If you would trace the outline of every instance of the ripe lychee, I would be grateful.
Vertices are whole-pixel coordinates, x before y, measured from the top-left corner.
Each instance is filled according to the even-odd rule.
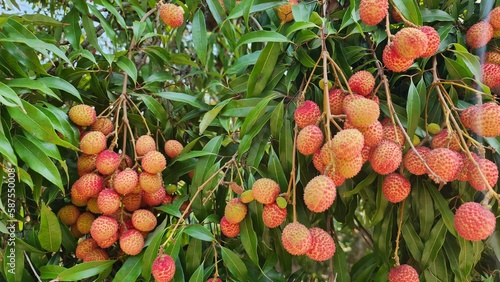
[[[81,195],[88,198],[93,196],[97,196],[97,195],[103,188],[103,180],[101,176],[96,173],[89,173],[80,177],[74,184],[74,186],[80,195]]]
[[[312,101],[308,100],[306,100],[303,104],[298,107],[297,108],[294,113],[294,117],[296,124],[300,127],[298,128],[303,128],[307,126],[308,125],[316,124],[321,115],[321,113],[320,109],[318,105]]]
[[[460,181],[468,181],[468,175],[469,171],[475,169],[475,165],[474,164],[465,152],[461,153],[459,153],[459,155],[463,164],[458,174],[457,175],[456,179]],[[471,153],[472,159],[473,159],[477,162],[480,158],[479,157],[476,153],[472,152]]]
[[[292,222],[285,226],[285,228],[283,229],[281,237],[283,246],[287,252],[293,255],[301,255],[305,254],[311,247],[312,241],[312,237],[310,232],[308,228],[302,224],[298,222]]]
[[[483,240],[489,237],[495,230],[496,220],[495,215],[490,210],[478,203],[472,202],[468,202],[461,205],[456,211],[454,218],[454,224],[458,234],[466,240],[475,241]]]
[[[455,180],[457,175],[460,171],[460,168],[463,164],[462,160],[458,154],[458,153],[447,148],[436,148],[427,153],[425,157],[425,160],[428,166],[435,174],[428,172],[429,177],[437,183],[441,181],[448,182]],[[439,180],[435,175],[439,176]]]
[[[326,166],[323,162],[322,158],[321,157],[321,150],[317,150],[313,155],[312,161],[315,168],[321,173],[323,173],[326,167]]]
[[[138,231],[134,229],[129,229],[122,234],[119,240],[119,244],[122,251],[127,254],[130,255],[135,255],[139,254],[142,250],[144,246],[144,238],[142,234]]]
[[[78,218],[76,222],[76,226],[79,232],[83,234],[87,234],[90,232],[91,226],[95,220],[95,216],[92,213],[88,212],[83,212]]]
[[[281,21],[282,23],[286,23],[292,21],[294,18],[292,11],[292,7],[299,4],[297,0],[289,0],[287,1],[290,3],[281,5],[276,9],[278,17]]]
[[[228,184],[230,185],[228,185],[231,190],[235,193],[239,195],[241,194],[245,191],[244,188],[237,183],[233,181]],[[173,193],[168,193],[171,194]]]
[[[411,185],[408,179],[398,173],[392,173],[387,175],[384,180],[382,184],[382,191],[385,197],[389,202],[396,203],[400,202],[406,199],[411,191]]]
[[[69,227],[70,232],[73,236],[73,237],[78,239],[79,238],[83,237],[86,234],[82,234],[78,229],[76,225],[76,224],[73,225]]]
[[[465,40],[467,45],[473,48],[479,48],[484,46],[492,39],[494,30],[492,25],[486,21],[481,21],[472,25],[467,31]]]
[[[350,159],[360,154],[362,149],[364,145],[364,138],[362,134],[359,130],[355,129],[346,129],[340,131],[335,135],[331,141],[331,148],[336,158]]]
[[[488,17],[489,17],[489,21],[493,28],[496,30],[500,29],[500,7],[495,7],[497,8],[492,9],[489,14]]]
[[[113,245],[118,241],[119,237],[118,231],[109,237],[103,240],[96,240],[96,241],[99,246],[100,247],[104,249],[111,247]]]
[[[82,138],[80,142],[80,149],[84,154],[88,154],[90,155],[94,154],[98,154],[104,150],[106,149],[106,137],[102,132],[98,131],[90,131],[85,134]]]
[[[176,269],[175,262],[169,255],[165,254],[160,254],[154,261],[152,265],[152,274],[154,278],[157,282],[168,282],[172,280],[175,274]]]
[[[115,190],[111,189],[103,189],[99,194],[97,200],[97,204],[100,211],[105,215],[111,215],[115,213],[119,209],[121,201],[120,196]]]
[[[139,177],[136,171],[132,169],[126,169],[116,174],[113,179],[113,187],[116,191],[118,193],[124,195],[130,193],[136,188],[139,183]]]
[[[448,148],[452,150],[457,152],[461,150],[460,143],[458,135],[455,131],[448,131],[447,129],[443,129],[437,134],[432,138],[431,143],[432,148]]]
[[[135,211],[134,211],[132,215],[132,223],[135,228],[140,231],[150,231],[154,229],[156,227],[157,221],[156,217],[151,211],[143,209],[139,209]]]
[[[344,100],[344,111],[349,122],[351,124],[355,127],[367,127],[376,122],[379,117],[380,113],[380,109],[378,104],[374,101],[363,97],[364,98],[355,99],[346,103],[346,97]]]
[[[490,160],[486,159],[478,159],[477,162],[479,169],[473,164],[468,165],[467,178],[471,186],[475,189],[479,191],[484,191],[488,190],[488,188],[480,174],[481,171],[485,177],[490,187],[492,187],[497,183],[498,179],[498,168],[496,164]]]
[[[107,252],[101,248],[98,247],[88,252],[83,258],[83,262],[99,261],[108,260],[109,258],[109,256]]]
[[[78,207],[82,207],[86,206],[89,198],[90,197],[82,195],[76,188],[78,181],[77,181],[72,185],[71,189],[70,194],[71,192],[71,203],[76,206]]]
[[[367,25],[372,26],[376,25],[382,21],[386,16],[388,12],[389,7],[388,0],[361,0],[359,7],[359,13],[361,21]]]
[[[395,35],[393,41],[393,47],[396,53],[400,55],[402,58],[409,59],[415,59],[419,57],[426,52],[428,45],[428,38],[424,32],[416,28],[409,27],[405,27],[398,31]]]
[[[238,198],[233,198],[227,203],[225,208],[224,215],[228,221],[234,224],[241,222],[244,218],[247,212],[247,208],[246,204],[242,203],[240,199]]]
[[[494,88],[499,85],[500,85],[500,66],[495,64],[488,63],[484,63],[486,64],[481,65],[482,75],[481,82],[486,85],[490,88]]]
[[[275,201],[277,197],[280,192],[280,188],[278,184],[274,180],[267,178],[261,178],[254,182],[252,189],[252,193],[256,201],[265,204],[269,204]]]
[[[143,192],[142,198],[145,204],[146,204],[151,207],[157,206],[161,204],[163,204],[164,201],[167,196],[166,191],[162,186],[161,188],[154,192]]]
[[[324,175],[319,175],[310,180],[304,189],[304,202],[308,208],[310,210],[314,212],[322,212],[328,209],[333,203],[336,197],[336,188],[333,180],[328,177]]]
[[[97,155],[91,155],[83,154],[78,157],[77,163],[77,167],[78,175],[81,176],[88,173],[93,172],[96,168],[96,161]]]
[[[129,211],[132,212],[140,208],[141,206],[142,198],[141,193],[130,193],[128,194],[123,196],[122,201],[124,208]]]
[[[338,158],[337,157],[334,159],[335,167],[335,175],[341,176],[341,180],[343,184],[343,179],[348,179],[353,177],[357,175],[361,170],[363,163],[363,157],[361,153],[361,151],[359,154],[351,158],[344,159]],[[335,182],[335,178],[331,178],[334,180]],[[338,184],[335,185],[338,186]]]
[[[90,233],[92,237],[99,243],[99,241],[104,241],[109,238],[113,237],[118,231],[118,223],[116,219],[112,217],[101,215],[93,221],[90,229]]]
[[[493,102],[489,102],[476,107],[467,115],[466,111],[462,112],[462,116],[465,115],[464,119],[468,118],[467,122],[469,123],[470,129],[479,135],[486,137],[495,137],[500,135],[500,124],[498,121],[500,118],[500,106]]]
[[[488,51],[490,52],[485,52],[484,63],[489,63],[493,64],[500,65],[500,53],[498,52]]]
[[[142,156],[151,151],[155,151],[156,149],[156,143],[154,139],[149,135],[141,135],[137,140],[135,145],[135,149],[138,156]]]
[[[280,225],[285,221],[287,214],[287,210],[288,209],[279,207],[276,203],[272,203],[270,204],[264,205],[262,212],[262,217],[264,225],[265,225],[270,228],[274,228],[279,226]]]
[[[77,258],[82,259],[91,251],[97,248],[98,248],[97,242],[92,238],[88,238],[78,243],[78,244],[76,248],[75,254]]]
[[[171,27],[174,28],[181,26],[184,21],[184,16],[183,18],[184,10],[180,6],[173,4],[168,3],[170,4],[161,4],[160,8],[159,9],[159,15],[162,20],[166,25]]]
[[[146,172],[141,172],[139,175],[139,184],[142,189],[143,190],[147,192],[151,193],[155,192],[162,187],[163,183],[162,182],[162,177],[160,173],[153,174]]]
[[[403,129],[399,126],[397,125],[389,124],[383,126],[383,139],[394,142],[395,143],[401,145],[399,146],[404,146],[405,141],[405,137]]]
[[[77,220],[80,215],[80,211],[79,210],[76,206],[72,205],[67,205],[63,207],[58,211],[57,215],[62,223],[69,226],[74,224],[78,221]]]
[[[332,166],[326,173],[327,176],[334,181],[335,186],[338,187],[342,185],[345,181],[345,179],[344,177],[340,175],[339,171],[341,171],[336,167]],[[357,174],[359,171],[355,173]],[[351,169],[348,170],[351,171]]]
[[[419,276],[416,270],[411,266],[409,265],[405,264],[393,268],[390,270],[388,278],[389,282],[419,282]]]
[[[386,46],[383,51],[382,60],[386,68],[394,72],[403,72],[409,69],[413,63],[415,59],[407,59],[402,57],[395,51],[393,42],[389,45],[386,45]]]
[[[237,236],[240,232],[240,228],[239,223],[233,223],[229,222],[225,216],[223,216],[220,221],[220,228],[222,233],[226,236],[230,238],[233,238]]]
[[[441,42],[440,37],[438,33],[433,27],[427,26],[423,26],[418,28],[421,31],[426,35],[428,39],[428,42],[427,49],[419,56],[423,58],[429,57],[435,54],[437,51]]]
[[[330,235],[324,230],[320,228],[315,227],[309,229],[310,234],[312,239],[311,244],[311,248],[305,253],[309,258],[316,261],[324,261],[332,258],[335,252],[336,248],[334,241],[331,235]]]
[[[384,137],[384,130],[382,124],[377,120],[372,124],[366,127],[361,127],[357,129],[363,134],[364,140],[364,145],[369,147],[373,147],[377,145]]]
[[[308,155],[312,154],[319,149],[323,143],[324,138],[323,133],[319,127],[315,125],[309,125],[300,130],[297,139],[297,149],[300,153],[304,155]]]
[[[179,156],[184,148],[184,147],[179,141],[175,140],[168,140],[165,142],[164,149],[166,155],[173,159]]]
[[[343,100],[345,96],[345,95],[341,89],[337,88],[338,89],[333,89],[329,91],[329,100],[330,110],[332,115],[339,115],[344,113],[343,108]]]
[[[98,117],[91,127],[91,130],[95,131],[99,131],[106,135],[106,136],[112,132],[114,128],[113,122],[108,118],[104,117]]]
[[[427,147],[423,146],[420,146],[415,148],[415,150],[411,149],[408,150],[405,154],[403,158],[403,163],[405,168],[411,173],[415,175],[422,175],[427,173],[427,170],[424,164],[420,158],[418,157],[417,153],[425,160],[425,157],[427,153],[431,151],[431,149]],[[415,152],[416,149],[417,152]]]
[[[101,212],[98,207],[97,201],[97,197],[92,197],[88,199],[87,204],[87,210],[95,214],[101,214]]]
[[[398,167],[402,161],[402,151],[401,146],[393,142],[387,140],[383,140],[375,147],[374,147],[370,153],[369,161],[374,171],[382,175],[385,175],[395,171]]]
[[[352,75],[348,80],[348,84],[351,90],[356,93],[363,96],[367,96],[368,95],[372,92],[375,85],[375,79],[373,75],[369,72],[365,70],[360,70]]]
[[[83,104],[72,106],[68,113],[68,115],[71,121],[77,125],[82,126],[91,126],[96,120],[96,111],[91,106]]]
[[[109,175],[115,172],[118,168],[119,167],[121,158],[119,154],[110,150],[104,150],[97,155],[95,163],[97,169],[101,174],[105,175]]]
[[[141,166],[145,171],[149,173],[154,174],[158,173],[162,171],[166,168],[166,160],[163,154],[162,154],[158,151],[150,151],[144,155],[141,161]]]

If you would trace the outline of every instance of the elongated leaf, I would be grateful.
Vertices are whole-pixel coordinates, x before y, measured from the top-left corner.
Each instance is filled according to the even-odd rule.
[[[185,103],[186,103],[196,108],[201,109],[205,109],[208,107],[204,104],[203,104],[194,97],[190,96],[186,94],[173,92],[159,92],[154,94],[158,96],[169,100]]]
[[[62,90],[70,94],[76,98],[78,99],[78,101],[82,102],[82,99],[79,92],[78,91],[74,86],[65,80],[62,79],[58,77],[44,77],[42,78],[38,78],[37,80],[41,82],[45,85],[50,88]]]
[[[193,42],[196,53],[203,65],[205,64],[207,55],[207,50],[208,44],[207,33],[204,14],[200,8],[196,12],[193,18],[193,28],[192,30]]]
[[[199,266],[203,264],[202,261],[203,256],[202,251],[203,240],[202,242],[201,240],[194,238],[193,238],[189,240],[189,244],[186,251],[186,257],[190,258],[186,262],[186,270],[187,276],[191,276],[197,269]]]
[[[194,272],[191,277],[190,276],[189,282],[202,282],[207,280],[204,280],[205,272],[203,263],[201,263]]]
[[[408,96],[406,105],[407,117],[407,132],[410,138],[412,138],[418,125],[421,110],[419,93],[415,85],[411,82],[408,92]]]
[[[272,73],[277,62],[280,51],[280,44],[275,42],[270,42],[264,48],[261,53],[254,67],[248,80],[247,97],[254,97],[259,95],[265,87]]]
[[[201,135],[218,115],[223,108],[231,101],[231,98],[220,103],[212,109],[205,114],[202,119],[199,126],[199,134]]]
[[[276,96],[272,95],[271,95],[263,99],[256,105],[254,109],[251,110],[249,114],[245,119],[240,131],[240,136],[244,136],[256,123],[259,119],[265,112],[266,108],[269,103]]]
[[[141,272],[141,267],[142,259],[144,254],[143,252],[138,255],[129,257],[121,267],[114,277],[113,281],[121,282],[122,281],[136,281],[139,276]]]
[[[237,44],[237,47],[241,46],[241,45],[253,43],[258,42],[288,42],[288,39],[283,35],[277,32],[273,31],[272,31],[258,30],[260,31],[255,31],[244,34],[240,39]]]
[[[431,231],[429,238],[426,242],[422,254],[422,258],[421,263],[424,269],[430,266],[434,261],[437,258],[438,254],[442,247],[445,239],[447,230],[443,220],[441,218],[435,225]]]
[[[151,275],[151,266],[155,258],[157,257],[160,244],[161,244],[162,239],[165,232],[166,220],[164,220],[153,233],[150,237],[149,245],[147,247],[142,260],[142,277],[149,279]]]
[[[417,25],[422,25],[422,16],[419,8],[417,3],[413,0],[394,0],[393,2],[396,7],[400,10],[404,17],[413,23]]]
[[[186,227],[184,230],[184,232],[194,238],[196,238],[203,241],[209,241],[207,242],[214,241],[215,239],[212,233],[202,226],[200,225],[193,225]]]
[[[73,281],[80,280],[94,276],[99,274],[105,271],[112,266],[115,262],[115,260],[105,260],[103,261],[86,262],[84,263],[78,264],[60,273],[58,277],[59,281]]]
[[[6,134],[10,133],[9,132],[4,130],[2,123],[0,121],[0,154],[1,154],[11,163],[16,166],[18,165],[17,161],[17,157],[10,142],[7,137]]]
[[[58,220],[56,215],[44,205],[42,205],[41,212],[41,218],[40,229],[38,233],[38,238],[41,246],[47,251],[54,252],[58,251],[62,242],[62,236],[61,231]]]
[[[415,260],[420,261],[421,259],[422,253],[424,246],[424,245],[421,239],[418,235],[412,224],[408,220],[403,223],[402,228],[402,233],[404,241],[412,256]]]
[[[167,113],[162,105],[154,98],[148,95],[141,95],[141,93],[139,97],[140,97],[144,103],[153,114],[156,118],[157,120],[161,122],[161,124],[166,124],[167,122]]]
[[[23,108],[23,105],[20,98],[17,95],[15,91],[5,84],[1,82],[0,83],[0,102],[6,106],[11,107],[19,107]]]
[[[431,185],[426,185],[426,187],[433,199],[435,205],[439,211],[441,215],[443,221],[447,228],[450,233],[456,237],[457,235],[456,230],[454,226],[454,215],[452,211],[450,209],[446,200],[441,193],[438,192],[436,188]]]
[[[116,63],[118,67],[128,74],[128,75],[135,83],[137,80],[137,69],[133,62],[129,59],[123,56],[121,57],[120,57]]]
[[[248,272],[246,267],[242,260],[231,250],[225,247],[221,246],[221,250],[222,258],[229,271],[236,277],[242,281],[248,281]]]
[[[246,252],[254,264],[257,266],[259,265],[259,261],[257,249],[257,236],[254,230],[251,216],[247,215],[241,223],[240,221],[240,236],[242,244]]]
[[[34,80],[27,78],[18,78],[10,81],[6,84],[10,87],[19,88],[25,88],[33,90],[37,90],[36,91],[44,96],[48,95],[49,96],[58,100],[61,101],[61,98],[57,95],[48,87],[41,81],[39,80]]]
[[[39,268],[40,272],[40,278],[43,279],[53,279],[57,277],[60,273],[67,269],[67,268],[57,265],[44,265]]]

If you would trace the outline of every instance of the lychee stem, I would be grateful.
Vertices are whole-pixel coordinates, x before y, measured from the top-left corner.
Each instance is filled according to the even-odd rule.
[[[418,27],[418,26],[411,22],[407,20],[401,12],[396,6],[393,1],[390,1],[392,5],[393,8],[396,12],[401,18],[402,19],[404,24],[409,27],[414,27],[414,28]],[[388,18],[389,16],[389,12],[387,16]]]
[[[404,200],[402,203],[401,201],[400,214],[398,225],[398,231],[396,239],[396,244],[394,253],[395,265],[398,266],[400,265],[400,262],[398,254],[399,249],[399,245],[402,227],[404,210]]]

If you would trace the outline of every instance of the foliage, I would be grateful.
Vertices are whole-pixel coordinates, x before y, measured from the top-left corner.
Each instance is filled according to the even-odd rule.
[[[459,238],[453,225],[453,213],[461,202],[484,200],[485,194],[458,180],[439,186],[425,176],[411,176],[412,193],[402,204],[388,203],[381,191],[383,176],[376,174],[367,163],[358,175],[337,188],[337,198],[332,207],[322,213],[308,212],[301,196],[308,181],[318,174],[310,156],[303,156],[294,150],[297,128],[293,120],[294,110],[304,99],[313,100],[326,112],[326,92],[319,87],[325,77],[336,86],[346,86],[346,79],[361,68],[377,75],[377,93],[384,116],[399,118],[410,139],[417,134],[425,143],[429,138],[426,124],[435,123],[451,128],[457,111],[477,102],[477,96],[484,101],[496,100],[489,88],[480,84],[480,55],[486,50],[467,50],[464,37],[468,27],[484,18],[500,1],[390,1],[413,24],[434,26],[442,41],[437,55],[417,60],[406,73],[393,73],[382,68],[380,62],[388,38],[387,29],[394,35],[403,25],[392,20],[390,25],[367,26],[359,21],[359,1],[302,2],[292,8],[294,21],[282,25],[274,8],[286,3],[281,1],[188,0],[176,3],[184,9],[184,24],[176,30],[165,26],[158,18],[156,1],[96,0],[65,2],[58,6],[58,1],[34,1],[40,5],[61,8],[65,15],[59,19],[41,14],[0,15],[0,155],[4,180],[15,175],[15,196],[6,181],[1,189],[0,226],[3,261],[0,270],[2,279],[7,281],[64,280],[152,281],[151,266],[161,244],[176,261],[175,281],[204,281],[216,273],[225,281],[384,281],[396,260],[413,265],[419,273],[421,281],[497,281],[500,277],[500,234],[498,230],[486,241],[472,242]],[[185,144],[182,155],[169,161],[163,176],[164,183],[178,185],[179,200],[159,207],[158,227],[147,236],[145,249],[138,256],[127,256],[112,247],[110,260],[83,263],[73,255],[78,241],[67,227],[56,220],[56,212],[70,201],[70,187],[79,178],[76,168],[80,131],[68,118],[68,110],[73,105],[84,103],[95,107],[97,113],[111,111],[110,105],[119,106],[125,97],[138,108],[125,109],[126,116],[116,116],[117,125],[126,122],[134,136],[118,135],[113,141],[132,157],[135,137],[151,132],[161,148],[165,140],[176,139]],[[289,199],[287,223],[295,219],[309,227],[318,226],[332,233],[337,246],[335,256],[327,262],[313,262],[305,256],[290,256],[280,242],[281,227],[268,229],[261,220],[262,204],[250,203],[238,237],[231,239],[222,235],[218,225],[228,199],[235,197],[226,184],[233,181],[249,190],[256,179],[263,177],[274,179]],[[477,139],[489,159],[499,161],[500,138]],[[11,226],[15,226],[15,273],[9,272],[9,256]],[[329,138],[338,130],[336,117],[323,128]],[[498,201],[492,199],[492,210],[498,215]],[[290,186],[297,195],[297,203],[291,201]],[[493,39],[489,48],[498,48],[499,39]],[[188,198],[191,210],[182,205]],[[404,151],[411,149],[408,141]]]

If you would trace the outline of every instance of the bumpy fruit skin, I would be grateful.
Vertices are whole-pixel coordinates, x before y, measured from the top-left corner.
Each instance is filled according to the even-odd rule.
[[[96,173],[90,173],[84,175],[77,180],[74,185],[79,194],[83,196],[88,198],[93,196],[97,196],[97,195],[103,188],[103,180],[101,176]]]
[[[383,135],[384,135],[383,139],[393,142],[400,145],[400,146],[404,146],[405,141],[405,137],[403,129],[397,125],[389,124],[383,126]]]
[[[87,204],[87,210],[95,214],[101,214],[101,212],[98,207],[97,201],[97,197],[92,197],[88,199]]]
[[[375,79],[373,75],[369,72],[365,70],[362,70],[355,73],[349,78],[348,83],[349,86],[352,91],[360,95],[365,96],[369,95],[373,90],[375,85]]]
[[[76,206],[72,205],[67,205],[63,207],[58,211],[57,215],[62,223],[69,226],[74,224],[78,221],[77,220],[80,215],[80,211],[79,210]]]
[[[298,107],[297,108],[294,113],[294,117],[296,124],[300,127],[298,128],[303,128],[307,126],[307,125],[316,124],[321,115],[321,113],[320,109],[318,105],[312,101],[308,100],[306,100],[303,104]]]
[[[388,278],[390,282],[419,282],[419,276],[417,272],[412,266],[405,264],[393,268],[390,270]]]
[[[168,156],[173,159],[179,156],[184,148],[182,144],[179,141],[175,140],[167,140],[164,146],[164,150],[167,156]]]
[[[493,64],[500,65],[500,53],[491,51],[485,53],[484,63],[489,63]]]
[[[398,167],[402,161],[402,151],[401,147],[397,144],[393,142],[386,140],[382,140],[378,146],[374,147],[370,153],[369,161],[374,171],[382,175],[385,175],[394,172]]]
[[[281,5],[277,8],[277,14],[282,23],[286,23],[291,21],[294,19],[292,11],[292,7],[295,5],[298,5],[298,1],[296,0],[288,0],[289,4],[285,4]]]
[[[219,278],[210,278],[205,281],[207,282],[224,282]]]
[[[343,108],[343,102],[345,95],[342,90],[337,88],[338,89],[331,89],[329,92],[329,100],[330,110],[332,115],[339,115],[344,113]]]
[[[382,124],[377,120],[372,124],[366,127],[361,127],[357,129],[363,134],[364,140],[364,145],[369,147],[373,147],[379,144],[381,140],[382,140],[384,136],[384,132]]]
[[[380,115],[380,109],[378,104],[374,101],[363,97],[364,98],[355,99],[347,103],[345,98],[344,101],[344,110],[348,121],[355,127],[367,127],[376,122]]]
[[[493,162],[487,159],[478,159],[477,162],[479,169],[476,166],[472,164],[468,166],[467,174],[467,178],[471,186],[475,189],[479,191],[484,191],[489,190],[487,186],[484,182],[480,174],[480,170],[487,180],[491,188],[497,183],[498,179],[498,169],[497,165]]]
[[[231,223],[236,224],[242,221],[244,218],[247,212],[247,208],[246,204],[242,203],[240,199],[238,198],[233,198],[226,204],[224,215],[227,220]]]
[[[405,168],[411,173],[415,175],[423,175],[427,173],[427,170],[424,164],[420,158],[418,157],[417,152],[419,153],[424,160],[427,153],[431,151],[431,149],[427,147],[423,146],[415,147],[416,153],[413,149],[409,149],[405,154],[403,158],[403,163]]]
[[[129,255],[135,255],[139,254],[142,250],[144,246],[144,238],[142,234],[138,231],[134,229],[129,229],[123,233],[119,240],[120,247],[123,252]]]
[[[415,59],[419,57],[424,54],[427,49],[428,45],[428,39],[425,33],[420,30],[416,28],[409,27],[405,27],[398,31],[395,35],[393,42],[395,51],[403,58],[408,59]]]
[[[120,155],[117,153],[110,150],[104,150],[97,155],[95,163],[96,167],[99,172],[100,173],[104,175],[109,175],[115,172],[118,168],[120,164]]]
[[[280,192],[280,188],[278,184],[274,180],[267,178],[261,178],[254,182],[252,189],[252,193],[255,200],[263,204],[269,204],[275,201]]]
[[[314,167],[319,171],[317,172],[323,173],[326,167],[326,164],[324,164],[321,155],[321,149],[317,151],[313,154],[313,156],[312,160]]]
[[[95,220],[95,216],[92,213],[88,212],[83,212],[78,218],[76,222],[76,226],[78,230],[81,234],[87,234],[90,232],[91,226],[94,220]]]
[[[80,142],[80,149],[84,154],[88,154],[90,155],[94,154],[98,154],[104,150],[106,149],[106,137],[102,132],[98,131],[90,131],[85,134],[82,138]]]
[[[325,231],[323,229],[314,227],[309,229],[312,238],[311,247],[306,253],[309,258],[316,261],[324,261],[332,258],[335,252],[336,248],[333,238]]]
[[[441,128],[438,124],[434,123],[431,123],[427,125],[427,129],[430,134],[434,135],[438,134],[441,130]]]
[[[364,138],[362,134],[359,130],[355,129],[346,129],[340,131],[335,135],[331,141],[331,148],[336,158],[350,159],[360,154],[362,149],[364,145]]]
[[[432,148],[448,148],[452,150],[457,152],[461,150],[460,143],[458,135],[455,131],[451,131],[451,132],[446,129],[444,129],[441,131],[432,138],[431,143]]]
[[[500,66],[495,64],[487,63],[486,63],[481,66],[482,71],[482,75],[481,82],[488,86],[488,87],[493,88],[499,85],[500,85]]]
[[[245,191],[244,188],[235,182],[230,182],[229,185],[228,185],[231,190],[235,193],[239,195],[243,193]],[[172,194],[171,192],[170,194]]]
[[[144,192],[142,197],[145,204],[146,204],[151,207],[153,207],[163,204],[167,196],[166,191],[163,187],[152,193],[146,192]]]
[[[162,187],[163,184],[161,174],[153,174],[146,172],[141,172],[139,175],[139,184],[142,189],[143,190],[147,192],[151,193],[155,192]]]
[[[285,226],[282,232],[282,236],[281,237],[283,246],[287,252],[293,255],[301,255],[305,254],[311,248],[312,238],[311,234],[308,228],[302,224],[298,222],[292,222]]]
[[[361,153],[361,151],[359,154],[351,158],[344,159],[339,158],[335,158],[334,160],[335,166],[335,175],[339,176],[341,177],[341,181],[343,184],[343,179],[348,179],[353,177],[357,175],[361,170],[363,163],[363,157]],[[335,177],[331,177],[334,181],[335,183]],[[336,187],[340,185],[336,183]]]
[[[154,278],[157,282],[168,282],[172,280],[175,274],[176,267],[175,266],[175,261],[170,256],[166,254],[162,254],[157,257],[154,261],[152,265],[152,274]]]
[[[96,120],[96,111],[91,106],[83,104],[78,105],[74,106],[69,110],[68,115],[71,121],[77,125],[82,126],[91,126]]]
[[[496,223],[495,215],[485,207],[476,202],[468,202],[461,205],[456,211],[454,219],[454,224],[458,234],[466,240],[474,241],[478,241],[486,239],[494,232]]]
[[[78,175],[81,176],[85,174],[93,172],[96,168],[96,161],[97,155],[91,155],[83,154],[78,157],[77,163],[77,167]]]
[[[100,211],[105,215],[111,215],[115,213],[119,209],[121,201],[120,200],[120,196],[115,190],[111,189],[105,189],[100,192],[98,197],[97,200],[97,204]]]
[[[113,218],[108,216],[102,215],[95,219],[92,223],[92,225],[90,229],[90,233],[93,239],[94,238],[97,242],[101,241],[104,241],[109,238],[113,237],[118,231],[118,224],[117,220]]]
[[[79,207],[83,207],[87,205],[87,200],[88,202],[89,197],[81,194],[76,187],[78,186],[78,181],[77,181],[72,185],[70,193],[71,195],[71,203],[76,206]]]
[[[88,238],[78,243],[78,244],[76,248],[75,254],[77,258],[82,259],[91,251],[97,248],[98,248],[97,242],[92,238]]]
[[[464,124],[468,123],[470,129],[479,135],[486,137],[495,137],[500,135],[500,124],[498,121],[500,118],[500,106],[493,102],[488,102],[490,103],[485,103],[480,106],[476,106],[468,112],[467,110],[463,112],[461,118],[468,119]]]
[[[494,30],[492,25],[486,21],[481,21],[476,23],[469,28],[466,34],[466,39],[465,37],[466,44],[472,48],[479,48],[484,46],[492,39]]]
[[[108,118],[104,117],[100,117],[96,119],[96,121],[92,124],[91,129],[91,130],[95,131],[99,131],[106,135],[106,136],[112,132],[114,128],[113,122]]]
[[[144,155],[141,161],[141,165],[144,170],[149,173],[154,174],[158,173],[162,171],[166,168],[166,160],[164,156],[164,155],[157,151],[150,151]]]
[[[113,187],[116,191],[118,193],[124,195],[130,193],[136,188],[139,183],[139,177],[136,171],[132,169],[127,169],[125,170],[120,172],[115,175],[113,179]]]
[[[384,180],[382,184],[382,191],[384,195],[389,202],[396,203],[403,201],[407,198],[411,191],[411,185],[408,179],[401,175],[397,173],[392,173],[387,175]]]
[[[264,205],[262,212],[262,217],[264,225],[265,225],[270,228],[274,228],[279,226],[285,221],[287,214],[287,210],[288,209],[279,207],[276,203],[272,203],[270,204]]]
[[[133,212],[141,207],[142,198],[141,193],[130,193],[128,194],[123,196],[122,201],[123,205],[127,211]]]
[[[220,228],[222,233],[226,236],[230,238],[233,238],[237,236],[240,232],[240,228],[239,223],[233,223],[229,222],[225,216],[223,216],[220,221]]]
[[[427,153],[425,157],[425,161],[429,167],[440,179],[437,178],[433,173],[428,172],[429,177],[437,183],[441,180],[445,182],[449,182],[455,180],[458,174],[463,163],[458,153],[447,148],[436,148]]]
[[[382,21],[386,16],[388,12],[389,5],[387,0],[361,0],[359,8],[359,12],[361,21],[367,25],[372,26],[376,25]]]
[[[297,139],[297,149],[300,153],[304,155],[308,155],[312,154],[320,148],[323,142],[324,138],[323,133],[319,127],[315,125],[309,125],[300,130]]]
[[[429,57],[435,54],[437,51],[441,42],[440,39],[439,35],[436,30],[432,27],[428,26],[421,26],[423,27],[419,27],[419,30],[423,32],[427,37],[428,38],[428,42],[427,49],[419,56],[423,58]]]
[[[383,51],[382,60],[386,68],[394,72],[403,72],[409,69],[413,63],[415,59],[407,59],[402,57],[395,51],[393,42],[389,45],[386,45],[386,46]]]
[[[137,140],[135,145],[135,149],[138,156],[142,156],[151,151],[155,151],[156,149],[156,143],[152,136],[146,135],[141,135]]]
[[[489,21],[493,28],[496,30],[500,29],[500,7],[495,7],[489,14]]]
[[[304,201],[309,210],[316,212],[322,212],[328,209],[333,203],[336,197],[336,188],[333,180],[328,177],[324,175],[319,175],[310,180],[304,189]]]
[[[132,217],[132,223],[135,228],[140,231],[150,231],[154,229],[156,227],[157,221],[156,217],[151,211],[143,209],[140,209],[133,212]]]
[[[106,251],[98,247],[92,250],[85,255],[82,260],[84,261],[82,262],[100,261],[107,260],[109,259],[109,257]]]
[[[173,28],[177,28],[177,27],[181,26],[184,20],[183,13],[184,15],[184,11],[181,7],[174,4],[162,4],[159,9],[160,15],[160,17],[165,24]]]

